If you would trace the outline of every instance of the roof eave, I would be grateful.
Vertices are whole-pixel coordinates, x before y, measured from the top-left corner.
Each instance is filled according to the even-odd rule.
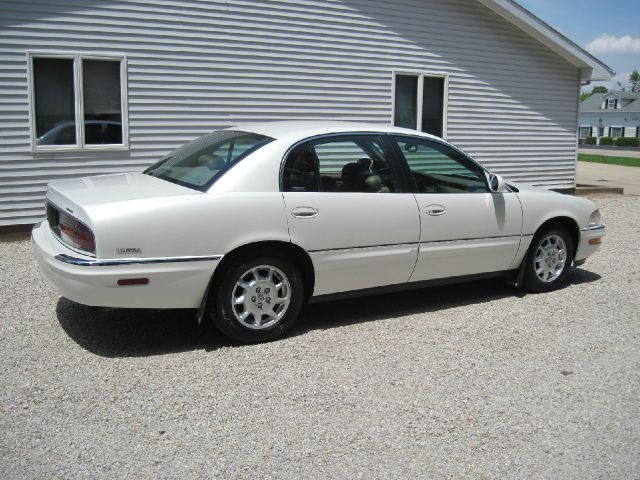
[[[549,48],[557,53],[579,69],[580,73],[580,80],[584,82],[600,80],[610,80],[615,74],[612,69],[549,25],[512,0],[477,0],[519,28],[532,36]]]

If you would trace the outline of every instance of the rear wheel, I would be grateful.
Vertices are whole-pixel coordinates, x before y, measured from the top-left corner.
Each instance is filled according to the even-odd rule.
[[[215,290],[210,294],[208,310],[215,326],[227,336],[240,342],[253,343],[271,340],[283,334],[297,319],[303,302],[304,290],[302,279],[298,268],[286,259],[268,256],[242,260],[231,265],[223,272]]]
[[[556,225],[545,228],[535,235],[525,261],[527,262],[525,271],[524,286],[529,290],[535,292],[545,292],[555,290],[565,283],[570,272],[574,250],[573,240],[566,228],[560,225]]]

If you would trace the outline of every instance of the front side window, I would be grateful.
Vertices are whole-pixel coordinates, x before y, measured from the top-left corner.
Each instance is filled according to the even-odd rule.
[[[611,99],[606,101],[606,109],[615,109],[616,107],[617,100],[613,99]]]
[[[483,169],[460,153],[450,147],[439,142],[417,137],[394,136],[400,151],[406,160],[416,184],[417,193],[469,193],[488,192],[485,174]]]
[[[178,148],[159,162],[147,169],[144,173],[158,178],[201,191],[208,189],[227,169],[258,149],[274,140],[272,138],[257,134],[240,131],[221,130],[198,138]]]
[[[124,95],[122,59],[98,59],[75,56],[69,57],[31,56],[32,110],[33,114],[32,123],[34,150],[56,149],[61,147],[78,149],[111,146],[125,146],[126,120],[123,115]]]
[[[400,191],[400,184],[390,165],[381,137],[366,135],[345,135],[311,141],[298,146],[288,154],[284,164],[282,186],[284,191],[299,192],[319,191],[334,192],[390,193]]]

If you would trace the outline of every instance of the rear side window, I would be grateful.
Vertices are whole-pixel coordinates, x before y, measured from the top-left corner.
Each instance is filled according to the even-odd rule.
[[[287,157],[283,170],[282,177],[282,187],[284,192],[315,192],[319,191],[318,178],[318,163],[309,143],[305,143],[298,146],[291,151]]]
[[[342,135],[308,142],[297,147],[289,154],[285,162],[282,185],[284,191],[360,192],[365,193],[389,193],[399,191],[399,183],[389,164],[382,141],[379,137],[367,135]]]
[[[272,138],[257,134],[239,131],[222,130],[198,138],[182,146],[148,169],[144,173],[178,184],[203,191],[210,187],[229,167],[273,140]]]

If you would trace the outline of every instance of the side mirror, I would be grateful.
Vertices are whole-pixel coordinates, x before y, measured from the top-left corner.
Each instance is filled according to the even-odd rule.
[[[506,191],[506,184],[502,176],[497,174],[491,173],[488,179],[489,188],[492,192],[497,193],[501,193]]]

